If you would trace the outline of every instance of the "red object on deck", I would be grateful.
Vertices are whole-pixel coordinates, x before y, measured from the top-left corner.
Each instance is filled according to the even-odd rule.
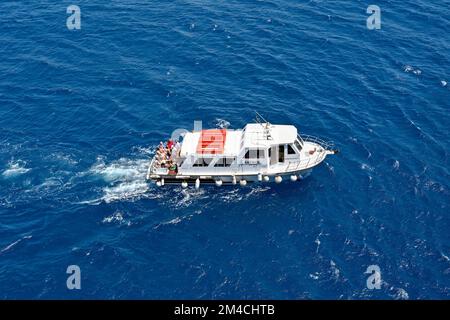
[[[202,130],[198,143],[197,148],[197,153],[202,154],[223,154],[226,137],[226,129],[211,129],[209,130]]]

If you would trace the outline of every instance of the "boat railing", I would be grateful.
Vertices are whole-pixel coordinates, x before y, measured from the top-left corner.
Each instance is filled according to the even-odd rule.
[[[290,171],[295,171],[305,169],[312,167],[313,167],[323,161],[327,154],[324,149],[324,151],[319,152],[319,151],[315,153],[317,155],[313,156],[309,156],[308,158],[300,160],[301,161],[289,161],[288,165],[287,165],[285,170],[289,172]]]
[[[331,141],[326,141],[322,139],[315,136],[302,134],[297,136],[303,141],[306,142],[310,142],[318,144],[324,148],[326,150],[333,150],[335,146],[333,142]]]
[[[155,157],[153,157],[149,165],[149,172],[153,172],[155,168],[154,167],[155,161],[156,161]]]
[[[157,167],[156,164],[156,159],[157,158],[153,157],[150,163],[147,175],[149,177],[151,174],[164,175],[168,174],[168,168],[161,167]]]

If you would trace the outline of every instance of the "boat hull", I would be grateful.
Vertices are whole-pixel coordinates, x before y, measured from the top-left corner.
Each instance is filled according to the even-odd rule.
[[[312,168],[288,173],[282,173],[274,175],[235,175],[235,182],[232,176],[228,175],[206,176],[188,176],[190,177],[182,176],[170,175],[152,178],[148,179],[154,182],[159,182],[164,178],[164,185],[169,184],[180,184],[185,181],[189,185],[195,185],[197,179],[199,179],[201,184],[216,184],[217,181],[221,181],[223,185],[229,185],[240,184],[240,180],[244,180],[248,183],[262,182],[263,183],[272,183],[276,182],[275,177],[281,177],[281,182],[287,181],[291,181],[291,176],[297,176],[296,180],[300,180],[303,176],[312,171]],[[269,180],[267,181],[265,177],[268,177]]]

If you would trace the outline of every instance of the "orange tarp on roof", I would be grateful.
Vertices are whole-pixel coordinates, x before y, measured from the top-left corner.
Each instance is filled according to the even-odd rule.
[[[226,137],[226,129],[211,129],[209,130],[202,130],[198,143],[197,148],[197,153],[202,154],[221,154],[224,152],[224,148]]]

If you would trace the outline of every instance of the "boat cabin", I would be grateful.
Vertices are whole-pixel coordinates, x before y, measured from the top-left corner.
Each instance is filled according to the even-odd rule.
[[[215,183],[218,187],[224,183],[245,185],[249,182],[261,181],[268,182],[272,179],[278,184],[288,175],[291,181],[296,181],[301,174],[321,163],[327,155],[337,153],[332,148],[333,144],[315,137],[298,134],[296,127],[289,125],[273,125],[266,121],[248,124],[241,130],[218,129],[198,130],[186,133],[176,142],[169,140],[166,145],[161,142],[148,168],[147,179],[151,179],[161,186],[167,183],[176,183],[181,181],[181,187],[186,188],[189,183],[195,183],[196,189],[203,183]]]
[[[178,170],[184,174],[192,174],[201,168],[202,173],[207,174],[220,171],[229,171],[233,169],[238,169],[248,171],[259,171],[262,167],[268,168],[282,165],[291,160],[298,161],[303,147],[303,141],[297,133],[297,129],[290,125],[277,125],[252,123],[246,125],[244,129],[240,130],[214,129],[186,133],[183,139],[180,150],[176,156]]]

